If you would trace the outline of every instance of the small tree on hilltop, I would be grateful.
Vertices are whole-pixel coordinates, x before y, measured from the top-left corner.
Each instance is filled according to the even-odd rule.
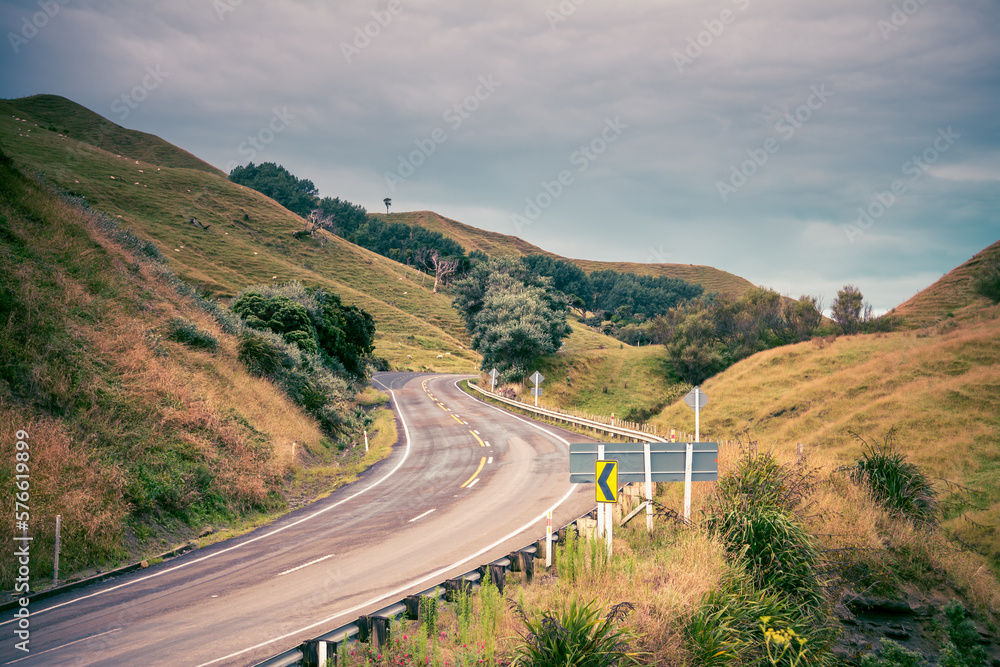
[[[860,332],[865,306],[863,296],[859,288],[852,285],[846,285],[838,294],[831,307],[831,316],[841,327],[844,334],[852,334]]]
[[[391,204],[391,198],[386,197],[388,198],[384,198],[383,203],[385,204],[387,211],[387,216],[389,213],[389,208]]]

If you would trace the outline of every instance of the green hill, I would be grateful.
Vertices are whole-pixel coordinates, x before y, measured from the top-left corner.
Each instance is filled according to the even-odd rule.
[[[30,481],[33,589],[51,581],[55,515],[62,515],[62,579],[98,566],[105,569],[125,560],[145,558],[198,535],[203,526],[238,526],[267,517],[353,479],[357,472],[387,454],[396,437],[390,416],[383,410],[370,428],[379,447],[368,455],[347,435],[339,443],[324,437],[316,421],[272,383],[249,374],[240,360],[238,339],[224,331],[148,246],[103,214],[87,208],[20,173],[6,155],[0,154],[0,431],[0,477],[13,486],[16,461],[24,462]],[[11,589],[16,568],[9,550],[0,557],[0,589]],[[4,494],[3,529],[14,533],[14,494]],[[28,459],[14,459],[17,438],[29,442]]]
[[[579,259],[568,259],[542,249],[518,237],[484,230],[446,218],[430,211],[419,211],[385,214],[373,214],[385,220],[420,226],[440,233],[460,243],[468,252],[479,250],[489,255],[504,254],[519,256],[538,254],[570,261],[589,273],[601,270],[613,270],[641,275],[664,276],[701,284],[707,291],[738,295],[754,285],[750,282],[733,274],[712,267],[688,264],[613,262]]]
[[[0,146],[22,166],[41,173],[55,186],[84,197],[91,205],[121,219],[122,224],[157,246],[181,278],[211,296],[225,300],[250,284],[295,280],[328,288],[341,295],[345,303],[362,307],[374,316],[378,328],[376,353],[401,368],[470,371],[476,356],[468,349],[467,334],[447,294],[434,294],[424,275],[327,233],[301,239],[292,235],[304,228],[304,221],[267,197],[229,181],[224,174],[158,138],[120,128],[80,106],[54,95],[0,102]],[[97,147],[85,141],[98,133],[97,142],[114,150]],[[123,151],[129,145],[138,152]]]
[[[843,465],[859,454],[860,444],[851,432],[867,437],[881,436],[895,426],[903,452],[934,475],[973,489],[971,496],[942,481],[938,489],[952,500],[952,506],[970,510],[968,521],[953,510],[945,525],[966,541],[988,551],[1000,563],[1000,537],[992,527],[1000,523],[1000,305],[971,294],[971,270],[985,255],[998,252],[995,243],[896,310],[914,321],[930,324],[945,310],[956,313],[934,327],[890,333],[823,338],[758,353],[704,383],[711,402],[700,417],[705,438],[731,439],[747,428],[752,438],[789,452],[798,443]],[[652,421],[662,427],[693,432],[693,412],[678,400]]]

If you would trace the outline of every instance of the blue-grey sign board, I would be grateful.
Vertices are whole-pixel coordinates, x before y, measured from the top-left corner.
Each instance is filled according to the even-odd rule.
[[[651,482],[685,482],[686,443],[650,443]],[[645,482],[644,455],[644,443],[605,443],[603,460],[618,460],[618,480],[619,484]],[[598,443],[570,444],[570,483],[595,483],[594,474],[598,451]],[[718,444],[713,442],[693,443],[692,462],[692,481],[716,481],[718,477]]]

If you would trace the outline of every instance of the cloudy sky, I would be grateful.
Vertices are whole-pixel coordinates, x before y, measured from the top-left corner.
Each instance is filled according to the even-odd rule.
[[[3,0],[0,11],[6,43],[0,46],[0,98],[51,92],[68,97],[127,127],[154,133],[223,169],[251,161],[274,161],[316,184],[323,196],[340,196],[377,212],[389,196],[394,211],[429,210],[486,229],[512,234],[565,256],[609,260],[708,264],[786,293],[821,295],[827,305],[846,282],[858,285],[877,310],[894,307],[1000,236],[1000,4],[990,1],[949,3],[933,0],[806,2],[749,0],[630,2],[591,0],[264,2],[253,0]]]

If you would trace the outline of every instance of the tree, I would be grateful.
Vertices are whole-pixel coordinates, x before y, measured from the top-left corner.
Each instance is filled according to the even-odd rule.
[[[387,212],[387,216],[389,213],[389,208],[391,204],[391,198],[388,198],[388,197],[383,199],[383,203],[385,204]]]
[[[519,258],[503,256],[476,263],[466,276],[452,285],[455,293],[454,305],[461,313],[473,341],[473,348],[483,354],[483,367],[496,367],[506,381],[521,379],[538,355],[555,352],[570,329],[566,322],[566,297],[553,288],[551,279],[535,275]]]
[[[855,286],[849,284],[839,291],[831,307],[831,316],[841,327],[844,334],[854,334],[859,332],[863,321],[863,311],[866,315],[870,314],[870,307],[866,313],[863,296],[860,290]]]
[[[442,281],[455,272],[459,265],[459,259],[455,258],[442,258],[440,252],[435,250],[430,253],[429,260],[435,272],[435,280],[432,292],[436,294],[437,290],[438,282]]]
[[[239,166],[233,169],[229,176],[230,180],[258,191],[272,198],[286,208],[303,217],[307,216],[317,203],[318,191],[312,181],[305,179],[298,179],[285,168],[275,163],[266,162],[258,165],[251,162],[244,166]]]

